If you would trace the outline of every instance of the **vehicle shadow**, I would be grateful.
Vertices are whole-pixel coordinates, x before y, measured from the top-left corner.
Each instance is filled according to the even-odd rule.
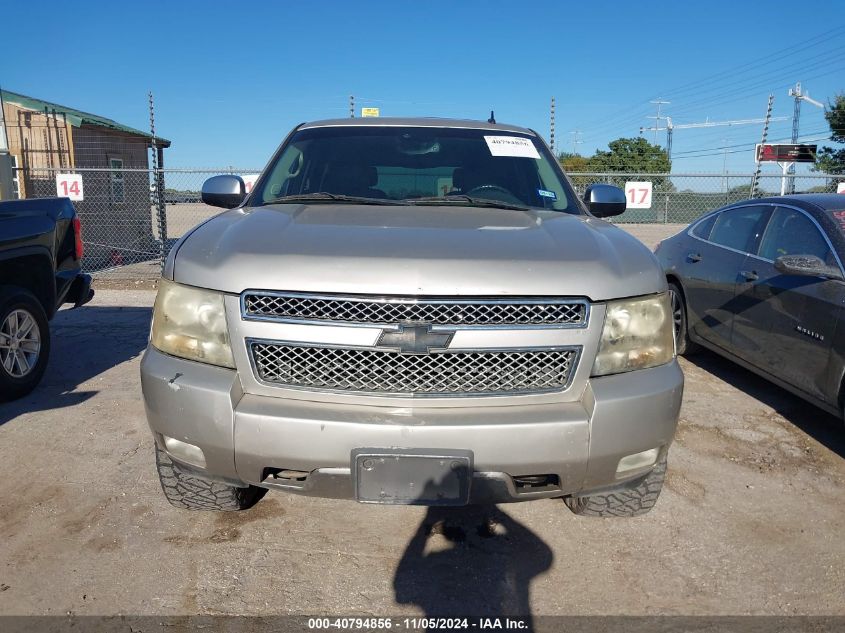
[[[737,388],[773,409],[791,423],[841,457],[845,457],[845,426],[842,419],[831,415],[737,364],[706,349],[702,349],[685,358],[689,362]]]
[[[51,322],[51,352],[46,372],[39,386],[28,395],[15,401],[0,403],[0,426],[25,413],[68,407],[88,400],[98,392],[87,384],[95,377],[140,354],[146,347],[152,308],[140,307],[99,306],[90,304],[79,308],[59,311]]]
[[[399,562],[394,579],[395,598],[397,603],[418,605],[428,617],[469,616],[499,617],[520,616],[530,625],[530,584],[532,579],[551,568],[554,554],[547,544],[529,529],[495,506],[468,506],[457,508],[430,507]]]

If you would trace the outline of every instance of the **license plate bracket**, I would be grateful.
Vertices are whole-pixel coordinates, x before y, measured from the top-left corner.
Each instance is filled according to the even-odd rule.
[[[352,451],[351,462],[356,499],[361,503],[407,505],[461,506],[468,504],[473,468],[473,452],[468,450],[446,449],[402,449],[360,448]]]

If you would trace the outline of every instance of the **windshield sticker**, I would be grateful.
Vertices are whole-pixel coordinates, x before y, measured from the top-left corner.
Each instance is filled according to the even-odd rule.
[[[531,140],[527,138],[512,136],[483,136],[486,142],[490,151],[493,156],[521,157],[537,159],[541,158],[535,146]]]
[[[545,190],[541,189],[536,190],[541,197],[549,198],[553,200],[556,200],[556,195],[554,191]]]

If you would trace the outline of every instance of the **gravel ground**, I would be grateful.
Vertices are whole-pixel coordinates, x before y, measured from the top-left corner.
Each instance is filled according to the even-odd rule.
[[[668,482],[654,511],[628,521],[577,518],[558,500],[446,511],[412,507],[378,507],[270,493],[252,511],[236,514],[193,513],[169,507],[160,492],[139,389],[139,359],[146,342],[153,292],[146,290],[100,290],[91,305],[61,312],[53,322],[54,349],[44,383],[30,396],[0,409],[0,614],[372,614],[505,613],[562,614],[800,614],[845,615],[845,431],[841,422],[708,352],[681,362],[688,381],[678,434],[670,454]],[[642,235],[646,243],[663,235]]]

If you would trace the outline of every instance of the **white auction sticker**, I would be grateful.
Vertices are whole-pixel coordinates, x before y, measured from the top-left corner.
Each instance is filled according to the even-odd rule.
[[[84,197],[83,192],[83,183],[81,174],[56,174],[56,184],[57,196],[62,197],[67,197],[74,201],[83,201]]]
[[[625,192],[627,200],[627,209],[647,209],[652,207],[652,181],[629,181],[625,183]]]
[[[840,194],[845,194],[845,181],[837,183],[837,193]]]
[[[251,193],[253,187],[260,174],[251,174],[247,175],[243,175],[242,178],[244,182],[245,186],[245,191],[247,194]]]
[[[512,136],[483,136],[486,142],[490,151],[493,156],[521,157],[539,159],[541,158],[535,146],[531,140],[527,138]]]

